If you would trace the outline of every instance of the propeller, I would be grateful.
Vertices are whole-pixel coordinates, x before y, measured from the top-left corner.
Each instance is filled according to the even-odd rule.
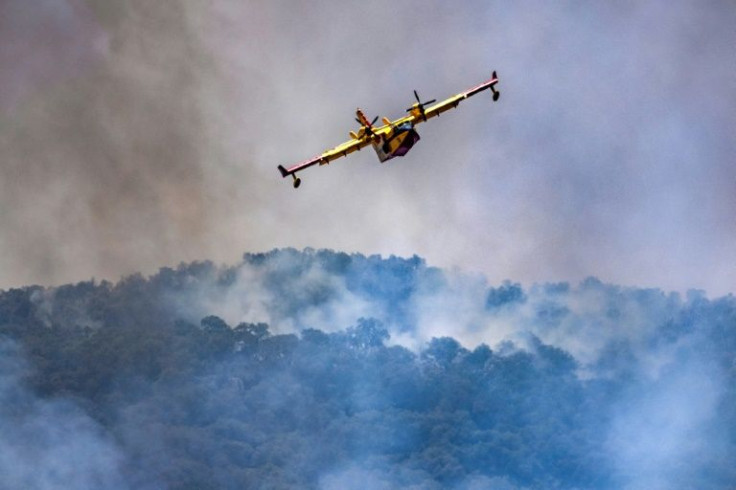
[[[377,116],[370,122],[370,126],[373,126],[376,122],[378,120],[378,116]],[[355,119],[359,124],[363,125],[363,123],[360,119],[356,117]]]
[[[418,102],[411,107],[405,110],[408,112],[412,111],[413,109],[418,108],[423,114],[424,110],[424,106],[431,104],[436,102],[436,98],[428,101],[422,102],[416,90],[414,90],[414,95],[417,101]]]
[[[367,126],[358,118],[356,117],[355,119],[361,126],[364,132],[361,134],[367,134],[372,136],[374,133],[372,127],[376,122],[378,120],[378,116],[376,116]],[[357,135],[361,135],[360,131]]]

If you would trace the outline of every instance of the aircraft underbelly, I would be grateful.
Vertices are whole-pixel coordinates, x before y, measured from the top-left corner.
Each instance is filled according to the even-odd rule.
[[[380,142],[374,142],[372,145],[379,159],[382,163],[393,158],[406,155],[416,142],[420,140],[420,137],[414,129],[405,129],[393,135],[389,138]]]

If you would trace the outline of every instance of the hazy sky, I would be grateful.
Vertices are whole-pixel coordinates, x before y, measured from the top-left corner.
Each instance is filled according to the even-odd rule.
[[[300,4],[290,1],[4,0],[0,5],[0,288],[108,278],[196,259],[234,263],[244,252],[291,246],[427,257],[429,264],[482,272],[493,282],[578,280],[592,274],[607,282],[674,289],[703,288],[712,296],[736,291],[736,6],[732,1],[517,2],[424,0],[353,2],[325,0]],[[458,109],[418,128],[423,140],[405,157],[381,165],[370,149],[302,174],[303,186],[296,192],[275,168],[304,160],[347,139],[358,105],[371,116],[399,117],[412,101],[414,88],[425,98],[445,98],[485,80],[497,69],[502,98],[495,104],[486,92],[466,101]]]

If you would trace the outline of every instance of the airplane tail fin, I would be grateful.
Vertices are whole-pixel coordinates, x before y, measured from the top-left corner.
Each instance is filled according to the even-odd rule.
[[[289,174],[288,170],[282,165],[278,165],[278,168],[281,174],[284,178],[288,176]]]

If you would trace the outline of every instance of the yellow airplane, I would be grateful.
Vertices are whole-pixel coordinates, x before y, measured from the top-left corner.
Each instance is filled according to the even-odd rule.
[[[325,165],[336,159],[343,157],[368,145],[372,145],[379,159],[382,163],[395,157],[405,155],[420,138],[414,126],[457,106],[461,101],[486,89],[491,89],[494,102],[498,100],[500,93],[494,86],[499,82],[495,70],[491,79],[466,91],[456,95],[434,105],[435,99],[422,103],[415,89],[414,94],[416,102],[406,111],[410,114],[394,121],[382,118],[383,125],[379,127],[373,127],[379,117],[370,122],[359,108],[356,112],[356,120],[361,126],[357,133],[350,131],[351,140],[310,159],[288,168],[281,165],[277,166],[283,178],[292,175],[294,189],[301,185],[301,179],[297,177],[296,173],[316,164]]]

